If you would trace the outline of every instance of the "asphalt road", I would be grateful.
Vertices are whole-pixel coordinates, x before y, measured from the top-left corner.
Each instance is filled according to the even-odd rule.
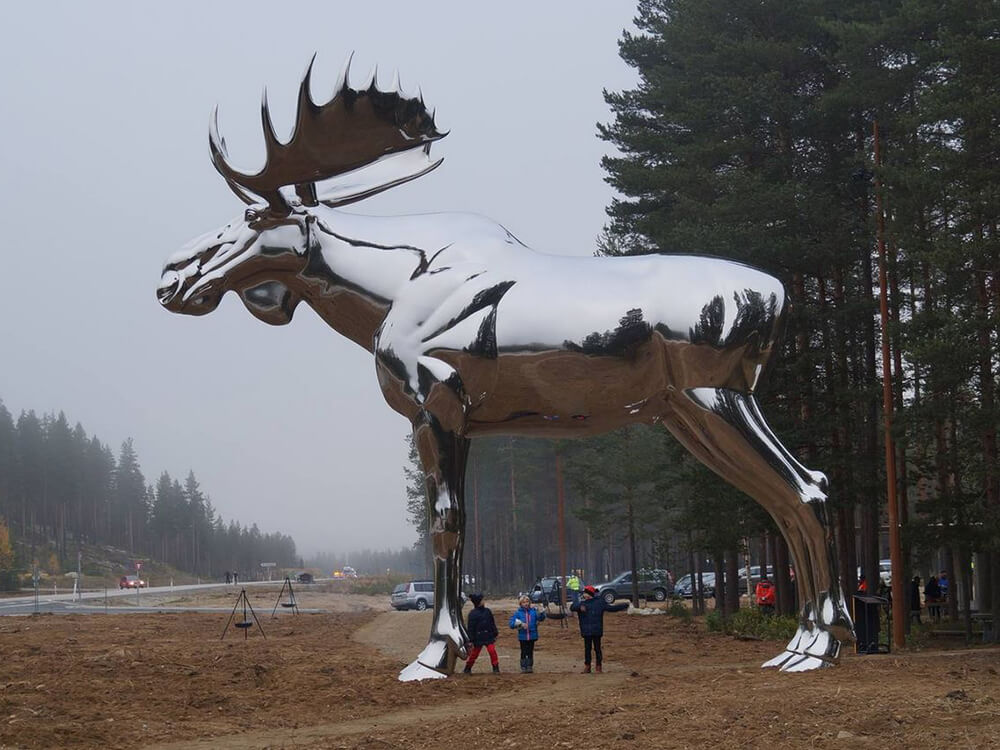
[[[210,612],[214,611],[229,612],[233,607],[208,607],[157,605],[152,602],[163,596],[184,592],[220,589],[232,591],[234,603],[240,589],[261,586],[273,586],[281,582],[247,582],[236,585],[221,583],[211,583],[153,587],[131,590],[110,589],[95,591],[85,591],[78,594],[70,593],[45,593],[42,589],[35,595],[0,598],[0,615],[28,615],[37,613],[72,614],[114,613],[119,614],[143,612],[180,612],[189,611]],[[130,597],[128,604],[109,605],[110,599]],[[300,608],[299,612],[314,612],[320,610],[310,610]]]

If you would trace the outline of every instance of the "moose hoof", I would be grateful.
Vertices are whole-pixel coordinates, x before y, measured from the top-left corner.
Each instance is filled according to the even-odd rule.
[[[800,625],[795,635],[781,654],[762,664],[762,668],[778,667],[780,671],[793,672],[809,671],[834,665],[839,658],[840,642],[830,631],[815,627],[809,628]]]
[[[398,676],[398,680],[402,682],[426,680],[427,679],[445,679],[447,675],[441,672],[421,664],[419,660],[415,660],[401,671]]]

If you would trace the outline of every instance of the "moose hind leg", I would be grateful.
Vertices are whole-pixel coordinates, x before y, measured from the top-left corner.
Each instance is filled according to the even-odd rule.
[[[431,630],[428,643],[415,660],[400,672],[399,681],[405,681],[442,678],[452,673],[457,658],[465,659],[467,636],[462,620],[460,594],[464,525],[464,476],[469,447],[469,440],[443,429],[432,416],[426,414],[414,425],[414,438],[425,473],[434,569],[435,594]]]
[[[779,666],[790,671],[816,668],[835,661],[840,653],[840,640],[851,638],[852,626],[836,576],[835,551],[831,531],[826,523],[826,481],[822,473],[809,471],[800,465],[777,440],[763,419],[752,396],[727,389],[700,388],[687,391],[686,397],[671,400],[672,415],[667,420],[667,427],[708,467],[759,502],[772,516],[789,544],[796,566],[796,582],[802,607],[799,630],[784,652],[765,666]]]

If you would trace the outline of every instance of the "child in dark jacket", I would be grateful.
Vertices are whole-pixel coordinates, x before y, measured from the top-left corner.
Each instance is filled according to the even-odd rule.
[[[611,612],[627,610],[628,606],[627,602],[611,605],[607,604],[603,598],[597,596],[595,587],[587,585],[584,589],[582,600],[571,605],[570,609],[578,613],[581,635],[584,639],[585,651],[585,665],[582,673],[591,673],[591,653],[593,649],[596,660],[596,672],[601,674],[603,657],[601,645],[601,640],[603,633],[603,616],[606,611]]]
[[[487,649],[494,673],[500,673],[497,651],[494,644],[499,633],[491,610],[483,605],[483,594],[478,592],[470,595],[469,598],[474,607],[468,616],[467,625],[467,632],[472,645],[469,649],[464,673],[469,674],[483,647]]]

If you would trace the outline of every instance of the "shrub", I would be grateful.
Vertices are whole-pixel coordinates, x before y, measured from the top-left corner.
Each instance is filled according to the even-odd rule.
[[[673,601],[667,611],[669,616],[678,618],[686,622],[690,621],[692,617],[691,610],[680,601]]]
[[[395,585],[392,581],[373,579],[371,580],[353,582],[349,588],[349,593],[355,594],[374,595],[390,595]]]
[[[721,632],[738,637],[755,638],[766,640],[788,641],[794,635],[799,624],[795,617],[763,614],[758,608],[741,608],[727,619],[723,619],[720,610],[713,609],[706,614],[705,620],[708,632]]]
[[[706,626],[710,632],[725,632],[726,628],[720,610],[716,609],[712,609],[706,614],[705,618]]]
[[[774,615],[766,615],[756,608],[742,608],[731,616],[726,624],[725,631],[731,635],[758,638],[765,640],[789,640],[794,634],[798,625],[797,619],[793,617]]]
[[[925,649],[928,645],[931,628],[930,624],[918,623],[912,623],[910,632],[907,638],[907,648],[918,651]]]
[[[0,591],[17,591],[21,586],[21,577],[18,572],[11,570],[0,570]]]

